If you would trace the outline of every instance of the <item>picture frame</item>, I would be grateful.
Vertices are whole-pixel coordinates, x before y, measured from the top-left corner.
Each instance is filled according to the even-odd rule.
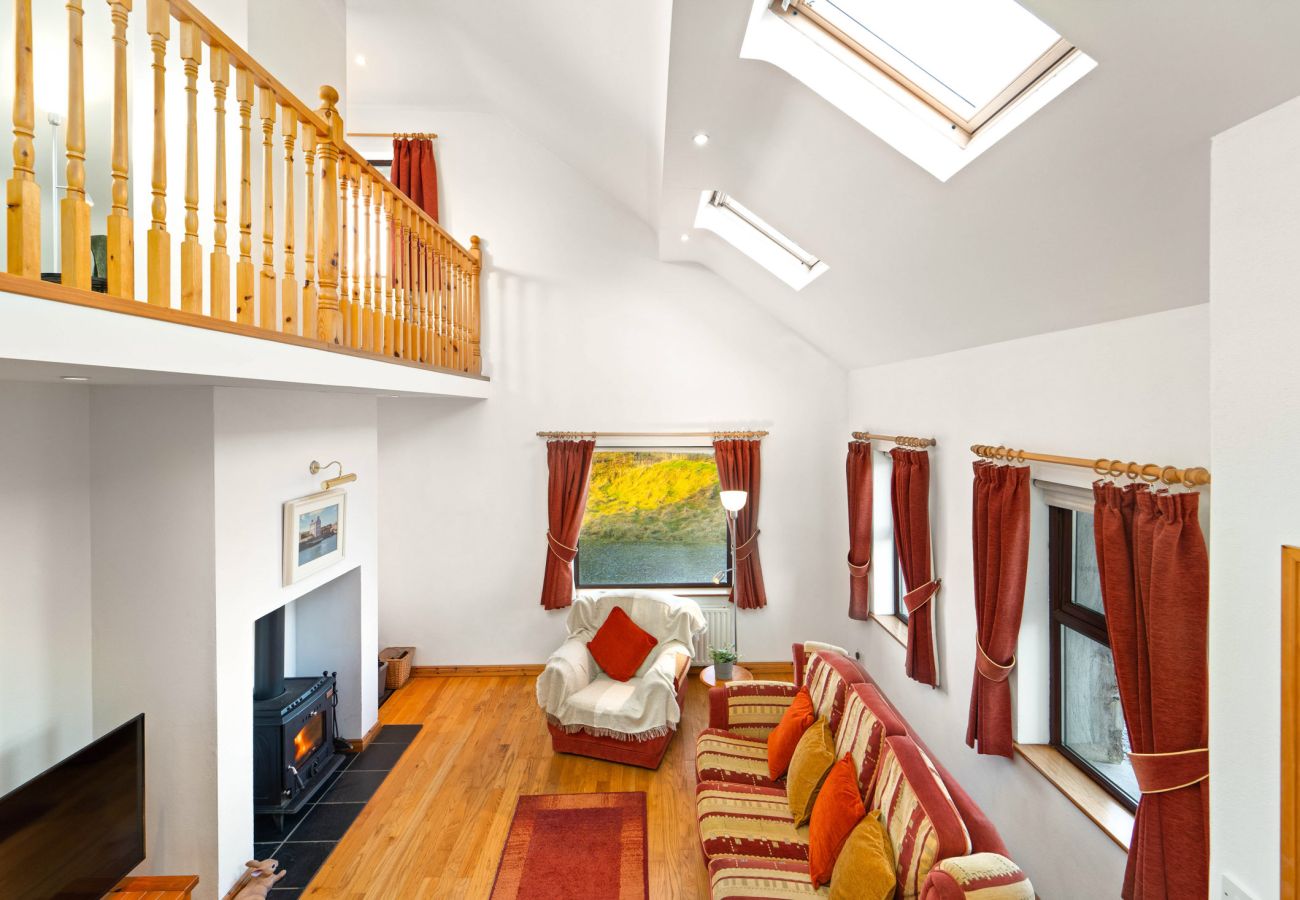
[[[346,551],[346,492],[341,489],[320,492],[288,501],[283,506],[283,585],[290,585],[344,560]]]

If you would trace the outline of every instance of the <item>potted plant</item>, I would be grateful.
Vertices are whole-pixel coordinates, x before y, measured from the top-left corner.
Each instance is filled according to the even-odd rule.
[[[734,649],[709,647],[709,655],[714,665],[716,679],[723,681],[731,679],[733,672],[733,664],[738,660],[738,656]]]

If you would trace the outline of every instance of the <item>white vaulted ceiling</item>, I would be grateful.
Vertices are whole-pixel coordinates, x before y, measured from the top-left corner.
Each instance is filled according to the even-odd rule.
[[[946,183],[941,183],[784,72],[738,56],[750,0],[620,0],[601,2],[355,0],[349,6],[349,47],[366,51],[368,66],[349,71],[351,104],[490,110],[508,116],[656,229],[661,259],[707,265],[793,329],[847,367],[874,364],[1199,303],[1208,300],[1209,139],[1226,128],[1300,93],[1300,4],[1268,0],[1155,0],[1151,2],[1023,0],[1025,6],[1099,62],[1097,68]],[[801,292],[793,291],[710,233],[691,228],[700,190],[724,189],[829,264],[830,270]],[[703,149],[690,141],[697,130],[712,138]]]

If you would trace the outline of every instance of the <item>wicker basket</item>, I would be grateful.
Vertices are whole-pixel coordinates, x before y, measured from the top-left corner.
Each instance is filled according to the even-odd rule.
[[[415,647],[390,647],[380,651],[379,658],[388,662],[386,681],[387,689],[394,690],[400,688],[409,680],[414,654]]]

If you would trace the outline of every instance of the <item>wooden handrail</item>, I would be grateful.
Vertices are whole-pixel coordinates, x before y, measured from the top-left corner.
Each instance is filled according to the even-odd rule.
[[[323,87],[320,108],[312,109],[187,0],[109,0],[112,35],[84,35],[84,0],[66,0],[69,61],[66,197],[58,204],[64,287],[89,292],[92,287],[86,159],[84,43],[102,39],[114,44],[111,149],[111,206],[107,221],[107,291],[120,301],[135,302],[135,235],[128,205],[132,172],[149,172],[151,202],[146,226],[146,300],[162,314],[185,324],[236,322],[254,332],[290,334],[394,360],[473,374],[481,372],[480,283],[482,256],[477,235],[466,248],[345,141],[337,91]],[[8,182],[8,273],[34,282],[41,278],[41,189],[36,182],[31,0],[14,0],[13,170]],[[127,117],[127,42],[130,16],[144,14],[152,62],[151,92],[152,128],[148,167],[132,166]],[[226,139],[227,99],[232,88],[238,116],[238,148],[229,148],[238,165],[237,262],[228,243],[230,177]],[[165,97],[169,51],[179,53],[185,102],[182,122],[168,122]],[[213,178],[199,172],[201,119],[215,122]],[[183,189],[168,195],[168,138],[185,157]],[[254,256],[253,171],[260,177],[260,253]],[[199,76],[206,62],[213,106],[201,109]],[[168,228],[171,210],[184,211],[177,243]],[[202,201],[211,197],[211,223],[201,222]],[[273,187],[278,165],[283,167],[283,193]],[[297,241],[299,223],[304,227],[306,246]]]

